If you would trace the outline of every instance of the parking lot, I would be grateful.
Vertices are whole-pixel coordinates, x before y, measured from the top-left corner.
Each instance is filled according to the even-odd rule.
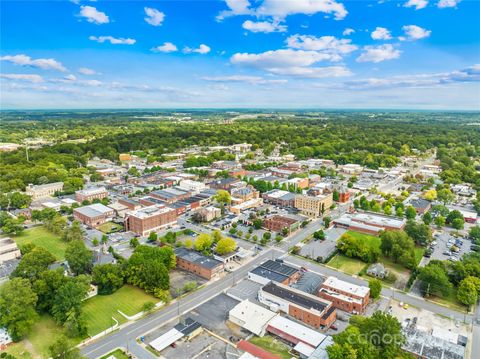
[[[455,261],[461,258],[465,254],[470,253],[471,241],[462,237],[457,238],[464,243],[457,242],[459,251],[455,253],[450,250],[450,249],[456,242],[454,237],[450,235],[447,231],[442,231],[434,235],[434,241],[433,252],[431,256],[430,260],[434,259],[441,260],[451,260]]]
[[[319,257],[323,258],[327,258],[335,251],[336,247],[336,242],[344,232],[345,233],[346,229],[340,228],[331,228],[325,231],[326,239],[324,240],[317,240],[313,239],[308,243],[301,248],[300,255],[308,258],[315,259]]]
[[[246,299],[251,301],[255,301],[257,297],[258,292],[262,286],[261,284],[252,281],[247,279],[245,279],[240,282],[231,288],[227,290],[227,295],[242,301]]]

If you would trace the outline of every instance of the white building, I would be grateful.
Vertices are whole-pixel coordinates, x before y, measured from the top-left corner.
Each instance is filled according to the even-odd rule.
[[[261,337],[265,334],[266,328],[271,319],[277,316],[278,314],[253,303],[246,299],[235,306],[229,313],[229,320],[233,323]]]
[[[180,188],[190,192],[193,194],[197,194],[204,190],[207,186],[203,183],[198,181],[194,181],[189,179],[184,179],[179,182],[179,186]]]

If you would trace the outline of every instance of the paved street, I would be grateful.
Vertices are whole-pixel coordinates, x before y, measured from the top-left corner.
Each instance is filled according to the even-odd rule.
[[[206,286],[183,298],[178,302],[174,302],[165,308],[136,322],[124,327],[112,334],[102,338],[92,344],[86,346],[81,349],[82,354],[89,358],[97,358],[119,347],[125,348],[136,355],[139,358],[155,358],[152,354],[136,343],[136,338],[156,328],[177,317],[179,313],[186,313],[232,286],[238,280],[242,278],[253,268],[265,260],[277,257],[280,253],[274,250],[268,250],[233,273],[228,273],[225,277]]]

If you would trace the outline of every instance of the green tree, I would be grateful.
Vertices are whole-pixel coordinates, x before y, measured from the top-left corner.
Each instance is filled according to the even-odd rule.
[[[23,220],[21,217],[17,219],[15,218],[8,218],[4,220],[1,229],[5,234],[12,234],[17,235],[17,236],[22,234],[24,230],[23,224]]]
[[[235,241],[231,238],[227,237],[223,237],[225,238],[220,239],[216,247],[216,252],[221,255],[222,255],[233,252],[235,249],[237,245]]]
[[[331,218],[329,217],[324,217],[323,222],[324,222],[324,226],[325,228],[329,228],[331,222]]]
[[[92,282],[98,286],[98,294],[110,294],[114,292],[123,286],[124,282],[124,274],[122,269],[120,265],[112,264],[106,264],[102,265],[98,265],[93,268],[92,275]]]
[[[447,275],[446,270],[443,264],[436,261],[432,261],[421,269],[418,278],[420,281],[420,286],[425,296],[427,297],[431,295],[438,295],[443,297],[447,297],[451,292],[452,286]]]
[[[148,240],[150,242],[155,242],[158,238],[158,237],[157,233],[153,232],[152,231],[149,235]]]
[[[202,233],[195,239],[194,246],[197,251],[202,251],[209,250],[211,247],[213,243],[211,236],[205,233]]]
[[[458,287],[457,295],[457,299],[462,303],[468,306],[474,305],[479,299],[480,279],[475,277],[469,276],[461,281]]]
[[[253,224],[254,228],[258,230],[258,229],[262,228],[263,224],[263,222],[261,218],[257,218],[252,222]]]
[[[480,242],[480,226],[472,226],[469,231],[469,235],[474,241],[479,242]]]
[[[83,241],[78,240],[74,240],[68,244],[65,253],[65,258],[67,261],[72,272],[76,274],[76,275],[90,272],[92,267],[93,255],[92,251],[88,250],[85,245]]]
[[[55,261],[55,257],[48,251],[41,247],[36,247],[22,257],[16,269],[12,272],[11,277],[21,277],[30,280],[32,283],[40,277],[41,273],[47,270],[49,265]]]
[[[417,215],[416,211],[414,207],[410,205],[410,206],[407,207],[405,211],[405,215],[407,219],[415,219],[416,215]]]
[[[67,281],[56,291],[52,306],[51,313],[57,323],[64,324],[72,314],[78,318],[81,314],[81,303],[88,293],[89,287],[88,281],[82,276],[74,278]]]
[[[84,232],[79,221],[75,220],[76,221],[73,221],[71,226],[65,230],[62,239],[67,242],[77,241],[78,240],[79,241],[84,239]]]
[[[229,192],[224,190],[218,190],[214,198],[218,203],[227,204],[227,205],[231,203],[231,196]]]
[[[14,278],[3,285],[0,289],[0,327],[5,327],[7,331],[14,341],[19,341],[29,333],[37,318],[37,314],[35,308],[37,301],[37,296],[31,287],[30,283],[27,279],[19,278]]]
[[[52,358],[69,359],[80,359],[84,357],[80,354],[80,350],[72,343],[71,343],[69,339],[63,335],[59,335],[56,339],[54,343],[49,346],[49,353]]]
[[[29,195],[23,194],[19,192],[14,192],[9,196],[10,202],[10,207],[14,209],[16,209],[27,208],[31,203],[31,198]]]
[[[455,198],[455,196],[451,191],[451,190],[447,188],[444,188],[437,191],[437,196],[438,200],[442,202],[445,205],[452,202]]]
[[[422,217],[423,222],[427,225],[430,225],[431,224],[433,220],[432,216],[430,212],[426,212]]]
[[[444,217],[440,215],[436,217],[434,221],[435,225],[440,228],[444,226],[445,226],[446,222],[446,221],[445,217]]]
[[[414,240],[417,245],[424,246],[428,245],[433,240],[431,228],[427,224],[417,223],[412,220],[408,220],[405,228],[405,232]]]
[[[379,298],[382,288],[382,284],[380,280],[376,279],[370,279],[369,282],[370,293],[370,297],[375,299],[378,298]]]

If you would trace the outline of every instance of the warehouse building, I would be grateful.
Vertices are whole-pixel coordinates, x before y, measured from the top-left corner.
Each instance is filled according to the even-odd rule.
[[[86,225],[91,227],[95,227],[113,219],[115,213],[114,209],[99,203],[90,205],[76,208],[73,211],[73,217],[81,222]]]
[[[233,323],[260,337],[264,336],[269,321],[279,314],[253,303],[246,299],[238,304],[229,311],[229,320]]]

